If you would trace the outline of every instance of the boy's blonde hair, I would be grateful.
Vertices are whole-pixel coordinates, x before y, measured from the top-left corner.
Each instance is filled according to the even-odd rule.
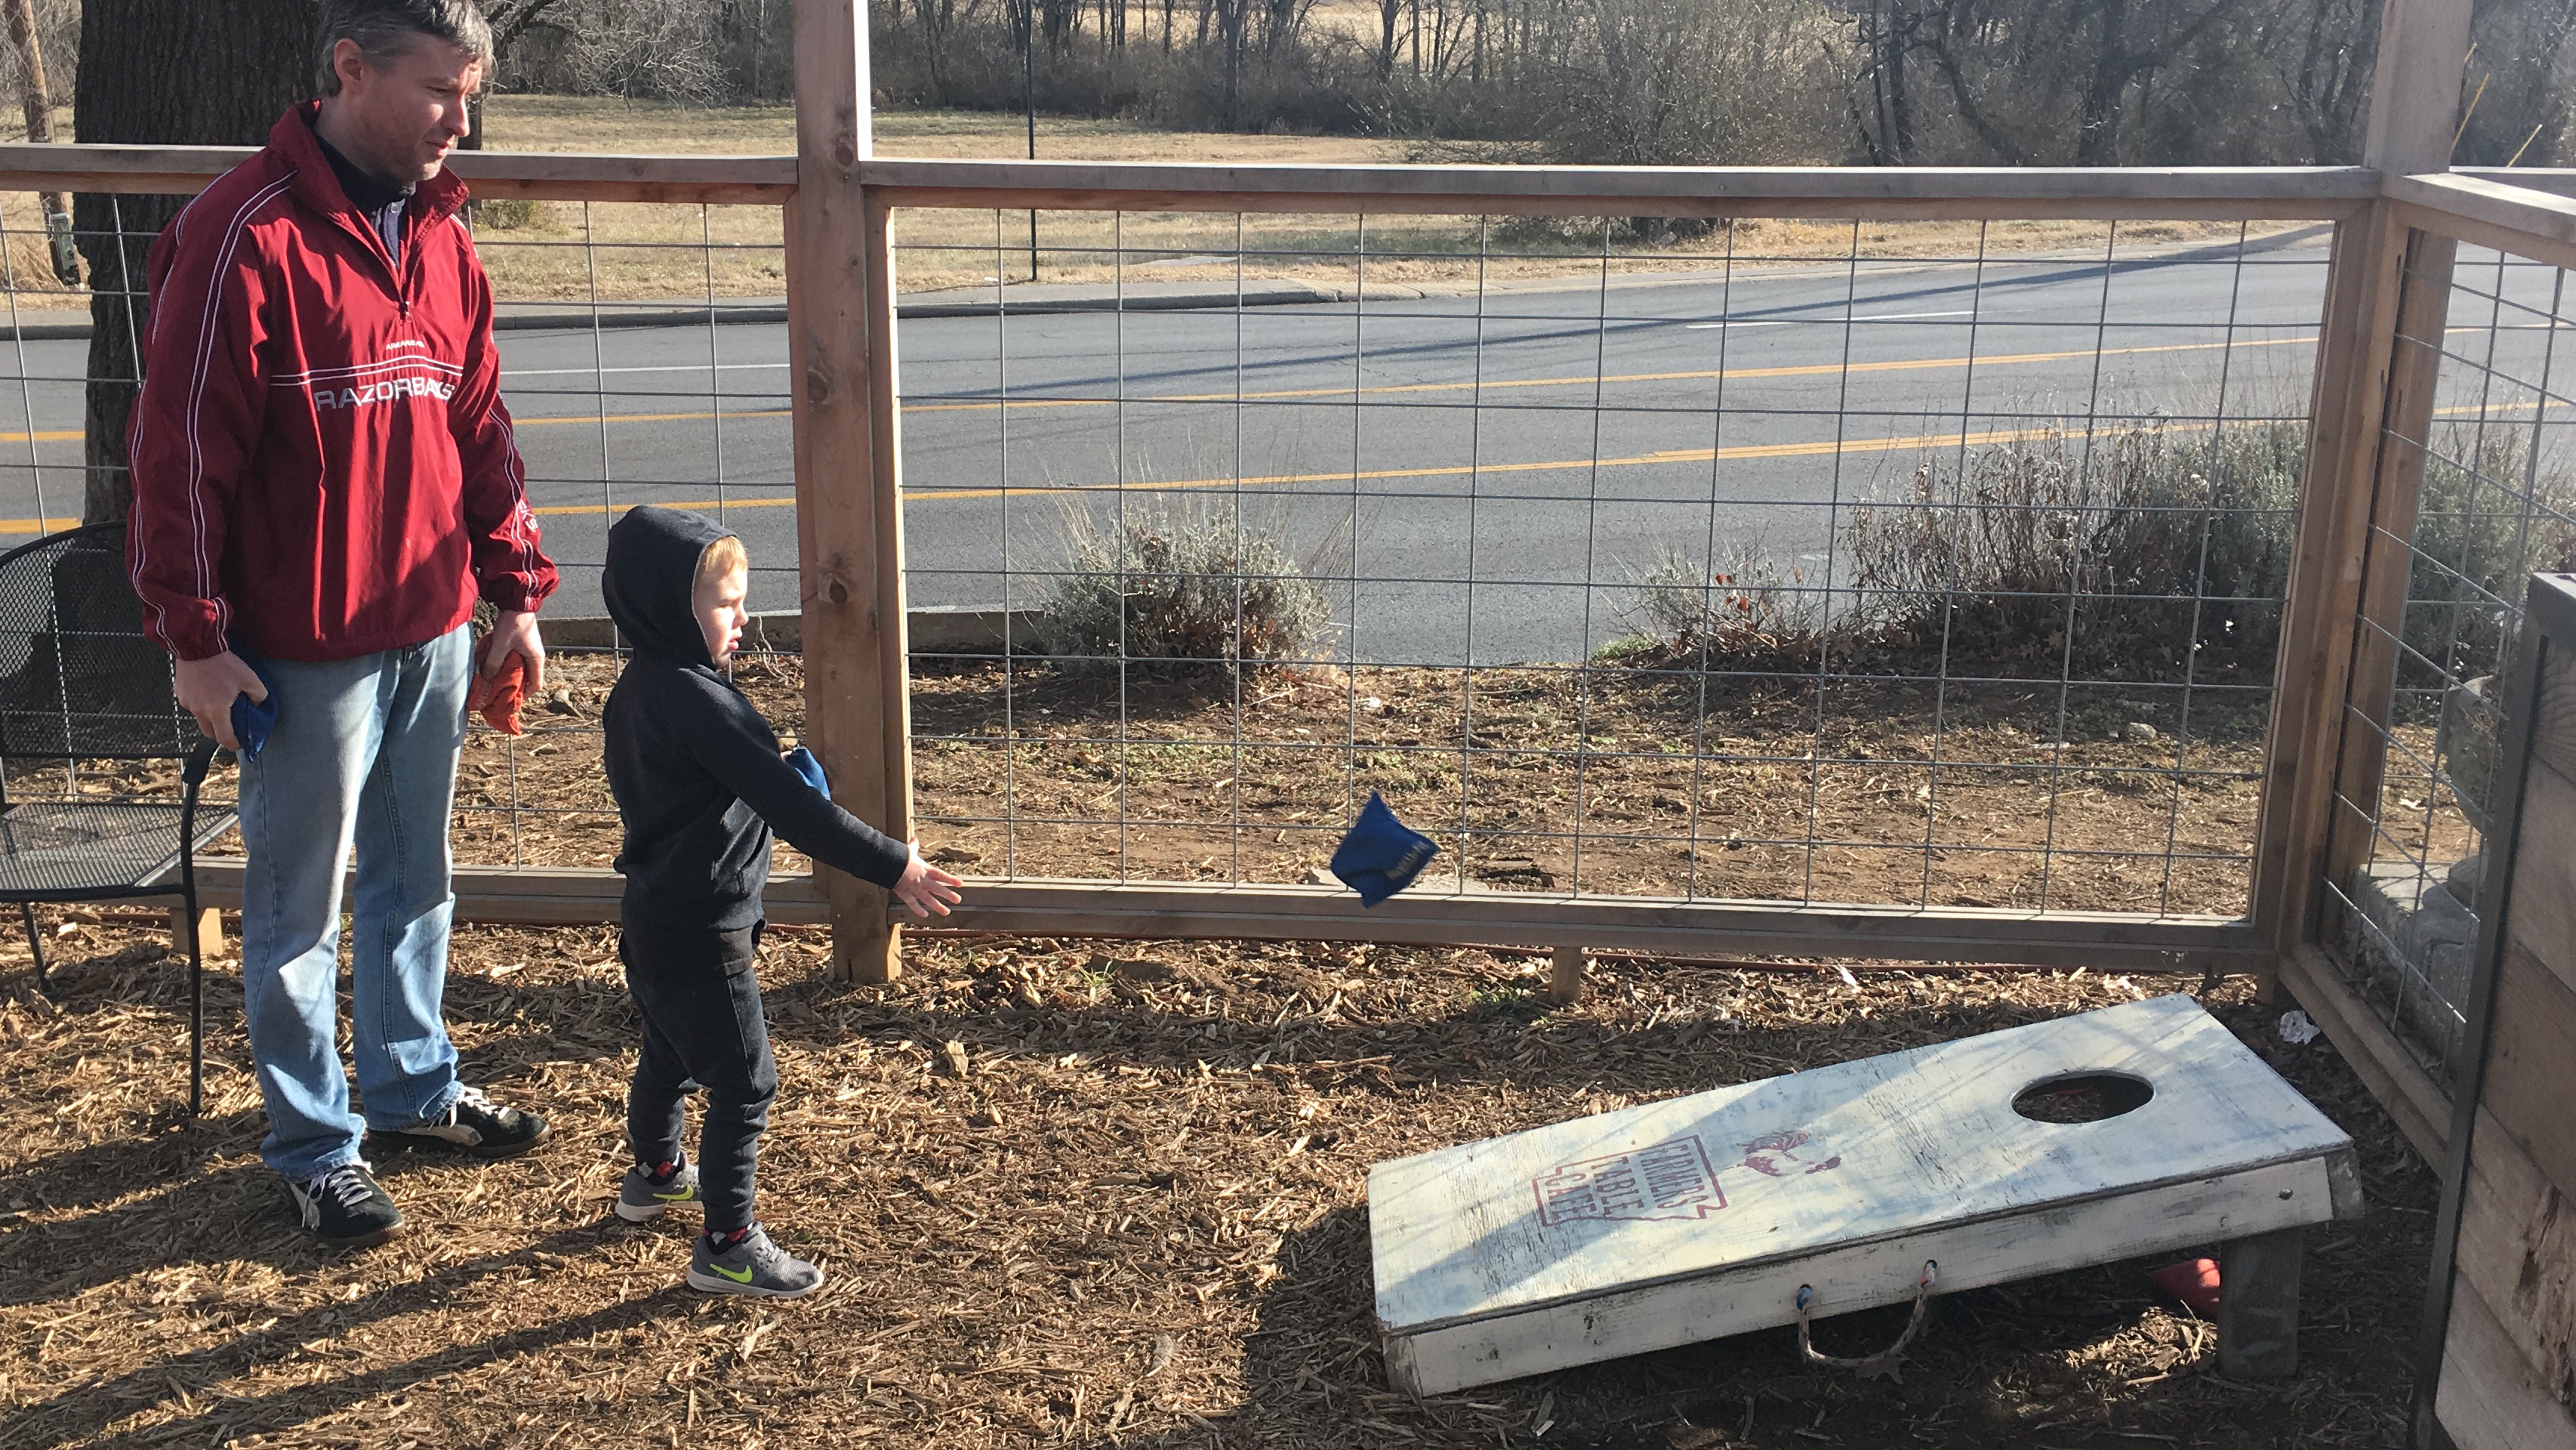
[[[698,560],[693,581],[693,592],[702,592],[713,582],[737,570],[747,570],[747,551],[738,536],[727,535],[708,544]]]

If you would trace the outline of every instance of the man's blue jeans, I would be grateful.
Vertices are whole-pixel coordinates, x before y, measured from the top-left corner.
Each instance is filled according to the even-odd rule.
[[[268,661],[280,714],[258,760],[242,766],[240,822],[247,858],[243,892],[242,954],[249,1039],[271,1128],[261,1150],[270,1167],[297,1181],[359,1159],[362,1129],[412,1127],[444,1109],[456,1093],[456,1053],[442,1022],[442,999],[453,901],[448,833],[471,661],[470,626],[422,644],[339,662]],[[354,1061],[365,1121],[352,1115],[348,1082],[337,1053],[336,1008],[343,869],[354,843],[357,865],[352,902]]]

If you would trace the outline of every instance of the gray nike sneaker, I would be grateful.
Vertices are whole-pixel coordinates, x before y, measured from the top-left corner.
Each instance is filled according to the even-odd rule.
[[[822,1287],[826,1277],[819,1267],[790,1255],[776,1246],[760,1225],[756,1224],[721,1252],[713,1251],[708,1235],[701,1233],[695,1240],[687,1282],[692,1287],[712,1293],[780,1298],[800,1297]]]
[[[694,1164],[683,1160],[681,1167],[668,1182],[656,1185],[643,1166],[629,1166],[614,1211],[626,1222],[643,1223],[658,1217],[670,1206],[703,1206],[698,1189],[698,1172]]]

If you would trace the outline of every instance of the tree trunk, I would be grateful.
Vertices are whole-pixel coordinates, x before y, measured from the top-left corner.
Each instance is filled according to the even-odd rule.
[[[2114,164],[2124,94],[2137,69],[2128,44],[2125,0],[2109,0],[2102,6],[2103,28],[2082,104],[2073,164],[2080,167],[2102,167]]]
[[[312,92],[310,43],[317,14],[311,0],[231,0],[216,6],[197,0],[84,0],[75,106],[75,133],[84,143],[260,145],[283,110]],[[81,195],[75,201],[76,228],[91,276],[93,327],[88,364],[83,520],[94,522],[124,517],[130,500],[125,433],[141,377],[137,343],[148,324],[144,266],[154,238],[187,198]]]

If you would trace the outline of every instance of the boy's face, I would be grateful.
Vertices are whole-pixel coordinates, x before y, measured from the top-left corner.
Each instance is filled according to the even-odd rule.
[[[723,574],[706,579],[696,589],[692,605],[711,659],[720,665],[737,649],[747,622],[747,572],[738,566]]]

